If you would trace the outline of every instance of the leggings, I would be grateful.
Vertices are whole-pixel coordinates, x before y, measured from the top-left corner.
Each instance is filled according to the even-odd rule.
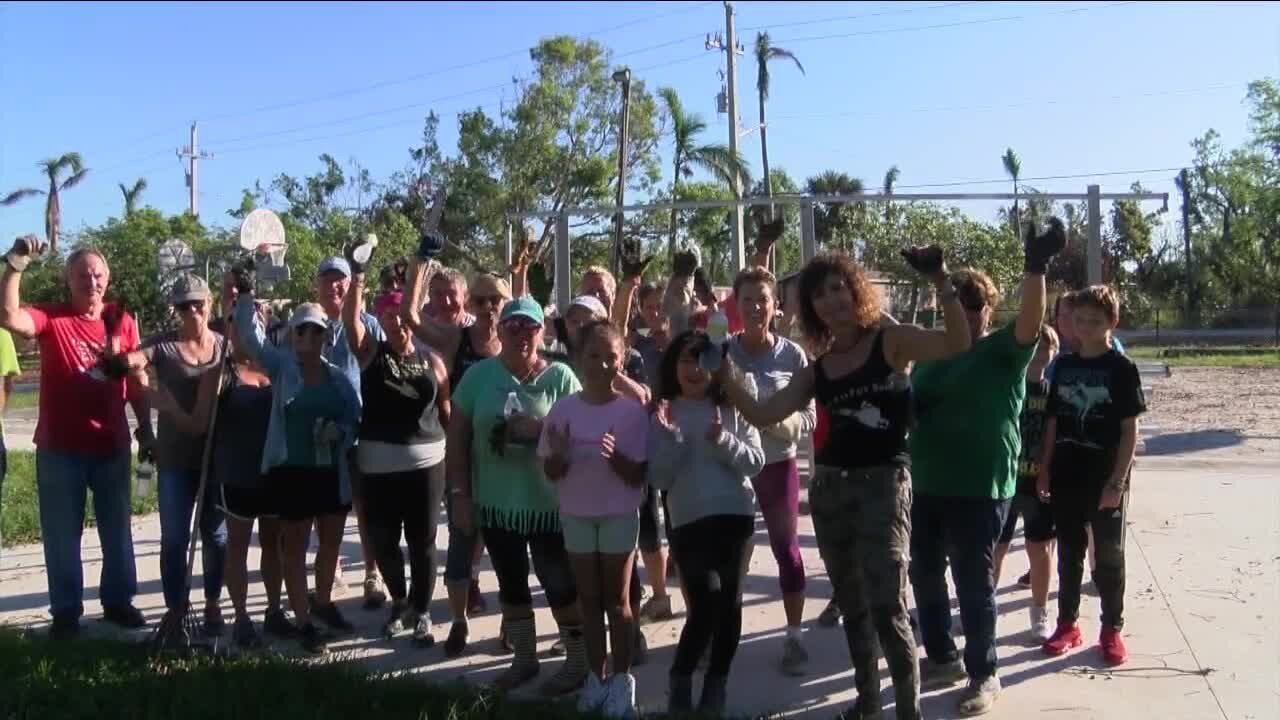
[[[435,551],[438,515],[444,492],[445,480],[444,462],[440,462],[428,468],[385,474],[368,474],[363,477],[362,487],[369,525],[378,565],[393,601],[401,601],[408,597],[412,609],[419,614],[427,612],[434,590],[437,573]],[[411,594],[407,592],[403,556],[400,544],[402,528],[408,546],[412,588]]]
[[[805,573],[798,540],[799,478],[796,459],[791,458],[766,465],[752,481],[765,522],[772,551],[779,568],[779,581],[781,592],[787,594],[804,592],[806,585]]]
[[[681,633],[671,674],[686,677],[691,676],[707,647],[711,647],[708,676],[726,677],[741,638],[742,608],[740,593],[743,577],[742,560],[750,544],[754,528],[754,517],[742,515],[714,515],[673,529],[671,537],[672,551],[678,562],[689,598],[688,617]]]
[[[577,603],[577,590],[563,536],[559,531],[545,531],[523,534],[515,531],[486,526],[482,535],[499,584],[499,600],[505,606],[532,606],[532,594],[529,583],[529,566],[531,557],[534,572],[543,590],[548,606],[554,611]]]

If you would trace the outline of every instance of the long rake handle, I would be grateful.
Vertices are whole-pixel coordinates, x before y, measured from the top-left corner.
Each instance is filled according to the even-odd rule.
[[[197,492],[195,509],[191,524],[191,532],[189,544],[185,590],[189,605],[194,573],[194,561],[199,535],[200,522],[203,514],[214,435],[220,404],[220,396],[226,371],[226,360],[230,351],[230,340],[227,339],[216,367],[217,377],[208,427],[206,432],[202,454],[201,471]]]

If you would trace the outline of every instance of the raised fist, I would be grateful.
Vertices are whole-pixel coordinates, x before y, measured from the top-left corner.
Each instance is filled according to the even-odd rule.
[[[937,244],[925,247],[913,247],[900,251],[901,256],[915,271],[925,276],[932,277],[945,273],[946,268],[942,250]]]
[[[1067,241],[1065,229],[1061,220],[1056,217],[1050,217],[1045,231],[1037,235],[1033,224],[1028,224],[1024,236],[1024,269],[1026,273],[1036,275],[1043,275],[1047,273],[1047,266],[1052,257],[1064,249]]]
[[[15,239],[13,246],[5,256],[8,263],[16,272],[23,272],[31,261],[44,253],[48,245],[33,234],[26,234]]]
[[[771,219],[769,211],[766,206],[754,206],[752,210],[752,216],[756,229],[755,249],[757,254],[766,254],[781,236],[785,229],[784,215],[780,212],[777,217]]]
[[[237,263],[232,267],[231,272],[233,279],[233,286],[239,294],[252,293],[256,282],[256,264],[252,257],[248,257]]]
[[[698,259],[696,254],[690,250],[687,249],[676,252],[673,257],[673,275],[679,277],[689,277],[693,275],[698,266]]]
[[[445,247],[445,237],[441,231],[433,229],[429,229],[421,231],[417,254],[418,258],[425,261],[439,256],[443,251]]]

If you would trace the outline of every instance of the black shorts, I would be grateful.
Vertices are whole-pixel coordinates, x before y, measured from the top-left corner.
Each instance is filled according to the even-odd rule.
[[[1023,519],[1024,537],[1029,542],[1046,542],[1055,538],[1055,525],[1050,505],[1029,494],[1019,493],[1013,497],[1003,530],[999,539],[999,544],[1009,544],[1014,537],[1017,518],[1021,515]]]
[[[270,470],[265,480],[276,514],[283,520],[305,520],[322,516],[348,513],[351,508],[350,500],[342,500],[339,473],[336,468],[329,468],[298,466],[280,466]]]
[[[274,505],[275,500],[272,494],[265,485],[249,488],[224,485],[220,485],[219,506],[226,515],[242,520],[251,521],[256,518],[265,517],[273,517],[277,515],[277,509]]]

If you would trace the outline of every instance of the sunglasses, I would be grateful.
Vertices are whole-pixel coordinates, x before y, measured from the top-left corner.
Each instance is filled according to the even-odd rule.
[[[502,323],[503,327],[509,332],[526,334],[535,332],[543,327],[542,325],[531,320],[523,319],[511,319]]]
[[[308,335],[312,335],[322,337],[327,333],[327,329],[319,326],[308,323],[295,328],[295,334],[299,337],[305,337]]]
[[[200,301],[194,301],[190,302],[177,303],[174,308],[180,313],[195,312],[195,311],[204,309],[204,303]]]

